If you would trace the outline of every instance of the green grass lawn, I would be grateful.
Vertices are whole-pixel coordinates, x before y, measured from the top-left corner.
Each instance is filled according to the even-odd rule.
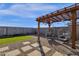
[[[32,36],[16,36],[16,37],[4,38],[0,38],[0,45],[7,44],[14,43],[25,40],[29,40],[32,39]]]

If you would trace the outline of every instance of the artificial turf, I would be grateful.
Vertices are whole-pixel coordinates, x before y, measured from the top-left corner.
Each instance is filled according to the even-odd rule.
[[[15,43],[21,41],[28,40],[32,39],[32,36],[16,36],[16,37],[4,38],[0,38],[0,45],[6,44]]]

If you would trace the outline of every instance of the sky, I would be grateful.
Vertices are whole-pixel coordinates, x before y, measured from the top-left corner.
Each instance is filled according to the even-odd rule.
[[[36,28],[37,26],[36,18],[40,16],[42,16],[46,14],[50,13],[63,8],[69,6],[73,4],[71,3],[0,3],[0,26],[4,26],[15,27],[29,27]],[[56,27],[67,26],[67,23],[69,22],[61,22],[59,23],[53,23],[52,26]],[[47,27],[47,24],[41,24],[41,27]]]

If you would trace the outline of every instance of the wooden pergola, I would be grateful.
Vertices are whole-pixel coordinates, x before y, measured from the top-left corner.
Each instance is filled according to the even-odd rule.
[[[72,30],[72,34],[71,32],[72,36],[71,34],[72,44],[72,48],[75,49],[76,47],[77,36],[76,27],[76,22],[78,18],[79,20],[79,4],[75,4],[70,6],[56,11],[45,15],[37,18],[36,20],[38,23],[38,40],[40,40],[40,23],[42,22],[43,23],[47,23],[49,27],[50,28],[48,28],[50,32],[51,24],[55,22],[67,21],[71,21],[72,23],[72,28],[71,26]]]

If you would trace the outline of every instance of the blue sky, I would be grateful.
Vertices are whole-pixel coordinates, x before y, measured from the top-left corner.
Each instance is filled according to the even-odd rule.
[[[23,3],[25,4],[21,3],[23,4],[18,3],[20,4],[16,3],[18,4],[4,3],[0,3],[0,26],[4,26],[17,27],[37,27],[37,22],[35,21],[37,17],[47,14],[62,8],[72,5],[72,3],[62,3],[64,4],[60,3]],[[66,26],[67,22],[62,22],[60,23],[55,23],[51,26],[59,27],[62,26]],[[47,25],[45,24],[41,24],[41,27],[47,27]]]

